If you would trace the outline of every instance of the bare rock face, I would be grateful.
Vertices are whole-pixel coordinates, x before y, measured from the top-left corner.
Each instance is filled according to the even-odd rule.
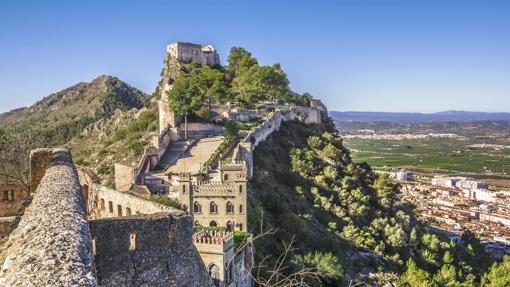
[[[103,118],[93,123],[88,126],[82,131],[81,135],[85,137],[89,137],[93,136],[101,140],[106,140],[109,135],[113,134],[113,132],[121,128],[124,128],[132,119],[136,118],[139,114],[148,109],[144,108],[138,110],[134,108],[128,111],[123,111],[119,109],[115,110],[114,114],[109,118]]]

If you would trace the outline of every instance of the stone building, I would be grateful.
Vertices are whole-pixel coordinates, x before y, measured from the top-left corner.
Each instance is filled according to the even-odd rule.
[[[15,221],[18,214],[29,194],[28,190],[19,184],[9,182],[6,180],[0,183],[0,237],[9,234],[12,225]]]
[[[249,270],[253,264],[253,252],[251,243],[249,240],[246,245],[237,248],[241,249],[236,252],[236,248],[233,233],[221,231],[208,230],[203,230],[193,234],[193,241],[200,255],[215,286],[220,287],[251,286],[251,279],[249,274]]]
[[[192,177],[190,173],[181,173],[178,180],[177,192],[179,193],[179,201],[184,204],[193,217],[194,226],[223,227],[230,231],[240,231],[247,232],[247,185],[246,168],[244,162],[230,163],[220,163],[218,168],[220,181],[198,181]]]
[[[180,117],[175,114],[171,109],[167,98],[166,93],[171,89],[173,81],[178,77],[181,65],[188,63],[195,62],[212,67],[221,65],[218,53],[212,45],[202,46],[197,44],[177,42],[167,46],[166,50],[165,65],[162,72],[163,78],[159,87],[159,91],[161,92],[160,99],[158,103],[159,111],[159,123],[160,133],[167,132],[172,133],[171,140],[178,140],[178,129],[180,122]]]
[[[212,45],[202,46],[201,45],[192,43],[177,42],[171,44],[167,46],[166,50],[167,54],[182,63],[188,63],[195,62],[212,67],[220,65],[219,55],[215,49]]]

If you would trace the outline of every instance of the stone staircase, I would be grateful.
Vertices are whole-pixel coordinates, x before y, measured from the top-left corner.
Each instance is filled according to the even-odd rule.
[[[167,148],[165,152],[161,158],[158,164],[154,169],[154,173],[163,172],[171,165],[191,147],[196,141],[176,141],[170,143]]]

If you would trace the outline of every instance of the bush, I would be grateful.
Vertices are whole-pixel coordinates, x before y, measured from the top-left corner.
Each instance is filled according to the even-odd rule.
[[[150,200],[164,205],[170,207],[172,207],[178,209],[184,210],[184,206],[176,200],[164,195],[151,195],[150,198]]]
[[[143,144],[141,142],[137,141],[134,141],[130,143],[130,147],[136,156],[141,155],[143,151]]]
[[[239,231],[235,231],[234,234],[234,241],[236,249],[242,246],[245,242],[247,238],[246,232]]]
[[[225,128],[227,133],[229,137],[234,137],[238,135],[239,133],[240,128],[239,124],[235,121],[227,121],[225,124]]]
[[[114,166],[112,165],[106,165],[104,164],[97,168],[97,173],[101,175],[108,174],[110,174],[114,172]]]
[[[310,136],[307,140],[309,146],[315,149],[319,149],[320,148],[322,144],[322,140],[317,136]]]

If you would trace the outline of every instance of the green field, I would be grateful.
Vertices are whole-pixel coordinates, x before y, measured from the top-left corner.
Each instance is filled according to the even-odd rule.
[[[477,148],[469,147],[473,144],[478,144],[483,142],[476,140],[438,139],[408,140],[386,140],[350,139],[344,141],[347,147],[351,149],[353,159],[358,162],[366,161],[373,166],[378,167],[402,167],[409,168],[413,167],[422,169],[490,174],[510,174],[510,149],[506,149],[496,150],[492,148]]]

